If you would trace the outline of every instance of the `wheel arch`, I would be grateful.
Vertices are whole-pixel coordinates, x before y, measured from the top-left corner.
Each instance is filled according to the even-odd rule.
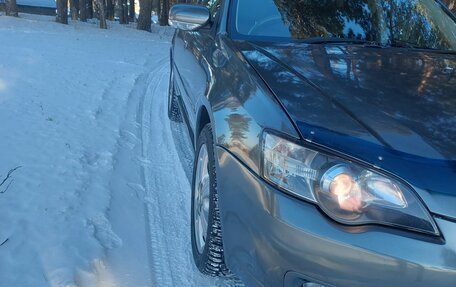
[[[195,127],[194,145],[196,148],[197,140],[199,135],[203,129],[207,124],[212,124],[211,118],[207,109],[206,106],[202,105],[199,110],[197,118],[196,129]],[[212,133],[214,133],[213,127],[212,129]]]

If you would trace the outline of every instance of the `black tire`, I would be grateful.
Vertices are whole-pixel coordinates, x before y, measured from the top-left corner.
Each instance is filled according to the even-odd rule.
[[[168,101],[168,117],[171,121],[176,122],[182,122],[182,119],[179,107],[177,100],[178,100],[175,91],[174,87],[173,72],[172,67],[171,69],[169,82]]]
[[[207,275],[217,277],[227,277],[232,275],[225,264],[224,256],[224,252],[220,219],[220,212],[218,206],[217,186],[215,165],[214,148],[212,133],[210,123],[204,127],[199,136],[197,144],[195,162],[193,170],[192,191],[191,226],[191,232],[192,250],[195,263],[200,272]],[[202,144],[206,144],[208,155],[208,167],[210,187],[209,198],[210,196],[209,207],[208,226],[206,238],[206,243],[202,253],[199,252],[196,241],[195,228],[194,203],[195,199],[195,184],[197,168],[197,161]]]

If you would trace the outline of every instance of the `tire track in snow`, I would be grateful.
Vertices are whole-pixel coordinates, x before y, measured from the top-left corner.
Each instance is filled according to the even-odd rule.
[[[145,201],[146,194],[144,184],[142,167],[150,162],[142,157],[142,117],[145,95],[149,88],[150,82],[166,62],[166,56],[147,55],[146,60],[141,68],[141,72],[135,76],[127,96],[124,112],[122,118],[114,161],[115,165],[111,184],[112,194],[109,212],[109,217],[113,224],[113,228],[125,242],[125,245],[108,252],[109,269],[115,275],[118,286],[152,286],[153,269],[152,264],[153,263],[150,245],[150,233],[148,220],[147,205]]]
[[[148,247],[149,251],[152,270],[152,282],[155,283],[154,286],[159,286],[166,282],[172,283],[168,286],[175,286],[172,280],[171,269],[170,263],[166,254],[168,251],[167,245],[160,241],[164,236],[163,224],[162,219],[163,215],[159,207],[160,203],[157,198],[151,194],[154,183],[151,183],[149,179],[150,169],[150,164],[148,165],[142,165],[142,175],[143,185],[146,189],[146,199],[147,201],[145,205],[146,227],[149,245]],[[165,68],[167,66],[161,66],[155,73],[151,73],[152,77],[148,81],[155,84],[152,91],[147,91],[141,101],[138,114],[141,129],[142,145],[142,152],[141,157],[144,159],[149,159],[148,146],[150,141],[149,136],[149,131],[153,123],[151,121],[151,115],[147,110],[152,110],[152,97],[154,97],[163,80]],[[163,265],[164,261],[166,261],[166,266]]]
[[[139,111],[142,146],[141,158],[146,159],[151,163],[142,165],[143,186],[145,187],[147,200],[146,207],[147,225],[150,244],[149,248],[152,264],[152,278],[153,286],[196,286],[200,287],[211,286],[234,286],[234,284],[221,279],[215,279],[203,276],[197,270],[193,263],[190,240],[190,185],[175,148],[174,138],[167,115],[167,96],[168,90],[169,64],[166,64],[154,71],[149,79],[149,88],[141,102]]]
[[[142,186],[145,191],[145,198],[141,200],[145,200],[144,207],[144,215],[145,225],[146,241],[147,245],[146,248],[148,256],[150,277],[153,286],[159,286],[162,279],[159,275],[158,278],[155,271],[160,266],[160,262],[154,258],[158,257],[155,251],[152,247],[154,246],[152,237],[151,236],[152,232],[151,228],[152,224],[150,220],[150,204],[146,201],[148,187],[146,174],[147,166],[151,163],[148,163],[148,159],[145,152],[145,138],[144,131],[149,129],[149,126],[144,123],[150,123],[150,121],[145,121],[144,117],[145,113],[145,104],[146,98],[149,93],[149,89],[157,76],[156,75],[161,75],[166,66],[167,57],[164,57],[159,60],[151,63],[151,57],[145,64],[146,69],[152,68],[149,72],[141,75],[136,79],[134,87],[141,90],[139,92],[141,95],[137,108],[136,117],[136,122],[139,128],[139,135],[141,138],[141,154],[139,160],[142,161],[141,165],[141,178]],[[158,87],[159,82],[157,84]]]

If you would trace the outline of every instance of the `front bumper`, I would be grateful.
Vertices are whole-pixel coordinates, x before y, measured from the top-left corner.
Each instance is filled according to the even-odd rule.
[[[456,286],[456,223],[439,218],[435,218],[443,237],[438,238],[380,226],[350,227],[340,225],[329,219],[314,205],[292,197],[274,188],[256,176],[227,151],[219,147],[217,151],[218,158],[217,175],[226,262],[231,269],[242,278],[248,286],[301,287],[304,280],[322,283],[326,286],[347,287],[408,287],[452,287]]]

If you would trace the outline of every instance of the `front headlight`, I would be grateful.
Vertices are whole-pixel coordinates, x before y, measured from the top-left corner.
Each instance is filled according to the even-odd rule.
[[[400,181],[346,160],[315,151],[274,135],[265,132],[263,138],[263,157],[262,176],[267,180],[288,192],[307,200],[317,203],[326,214],[338,222],[349,225],[378,224],[398,227],[435,235],[439,235],[438,229],[426,208],[412,189]]]

